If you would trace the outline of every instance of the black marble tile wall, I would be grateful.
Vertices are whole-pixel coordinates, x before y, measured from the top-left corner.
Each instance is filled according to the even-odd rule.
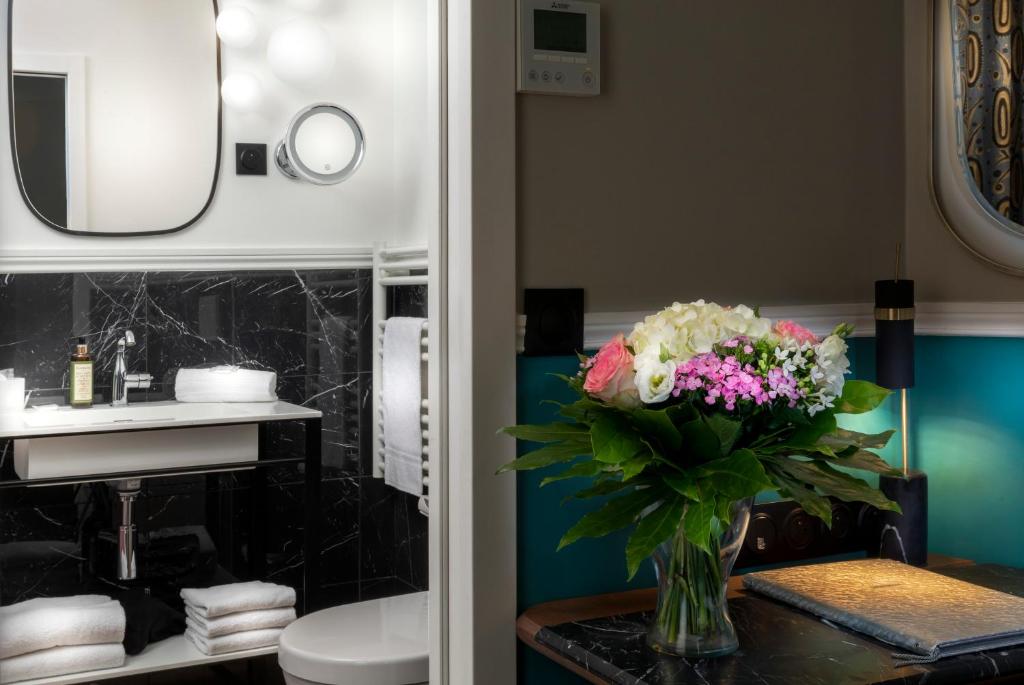
[[[320,409],[324,413],[322,440],[323,482],[320,557],[311,561],[303,555],[303,477],[301,465],[254,471],[145,480],[138,504],[140,580],[127,584],[113,577],[116,499],[106,484],[0,490],[0,605],[38,596],[82,593],[83,588],[112,592],[129,585],[141,585],[171,600],[183,584],[260,578],[300,588],[304,563],[320,564],[320,607],[427,588],[427,519],[417,512],[417,499],[390,489],[372,475],[371,283],[369,270],[313,270],[299,271],[24,274],[0,276],[0,369],[11,368],[26,379],[31,404],[66,402],[68,357],[76,338],[85,337],[96,361],[96,402],[109,402],[111,372],[117,339],[131,328],[138,343],[126,355],[130,372],[148,372],[156,379],[149,391],[131,391],[130,402],[173,399],[173,373],[183,366],[234,364],[278,372],[280,399]],[[391,315],[425,316],[427,299],[424,287],[391,288],[388,305]],[[301,425],[284,425],[270,435],[270,448],[279,454],[300,455],[305,440]],[[11,446],[0,442],[0,474],[11,474]]]

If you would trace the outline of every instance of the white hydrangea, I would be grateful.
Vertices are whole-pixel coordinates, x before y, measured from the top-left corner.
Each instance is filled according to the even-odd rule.
[[[729,308],[700,300],[688,304],[676,303],[636,324],[628,340],[639,360],[646,354],[662,358],[663,354],[678,364],[700,354],[710,352],[715,344],[741,335],[756,339],[766,336],[771,330],[772,323],[769,319],[758,317],[752,309],[744,305]]]

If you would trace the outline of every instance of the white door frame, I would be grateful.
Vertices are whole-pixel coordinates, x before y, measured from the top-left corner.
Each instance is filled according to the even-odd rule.
[[[435,539],[444,550],[442,560],[435,564],[431,587],[435,594],[447,594],[435,622],[434,653],[448,657],[431,661],[431,683],[510,685],[516,682],[516,490],[514,476],[495,476],[496,468],[514,457],[515,444],[496,430],[515,421],[516,326],[515,111],[515,3],[490,0],[447,0],[444,20],[446,50],[444,100],[444,161],[446,234],[435,252],[447,268],[436,285],[446,315],[444,348],[440,360],[447,383],[445,441],[448,458],[444,480],[447,497]]]

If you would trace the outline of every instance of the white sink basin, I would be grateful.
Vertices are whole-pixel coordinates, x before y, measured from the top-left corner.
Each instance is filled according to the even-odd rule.
[[[48,410],[31,409],[24,412],[23,419],[26,425],[32,427],[82,427],[115,426],[119,424],[137,423],[184,422],[206,421],[218,418],[235,422],[261,413],[261,407],[255,407],[251,404],[199,403],[156,402],[117,407],[102,405],[84,409],[65,407]]]
[[[123,407],[101,405],[85,409],[70,408],[36,409],[0,415],[0,438],[14,438],[14,468],[21,479],[65,478],[222,465],[227,466],[255,461],[259,458],[257,422],[321,418],[319,411],[279,401],[264,403],[183,403],[173,402],[139,403]]]

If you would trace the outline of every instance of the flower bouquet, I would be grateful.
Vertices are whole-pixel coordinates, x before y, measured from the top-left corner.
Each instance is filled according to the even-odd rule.
[[[890,392],[869,382],[844,380],[849,368],[845,338],[853,331],[845,324],[823,339],[791,321],[772,322],[747,306],[726,307],[699,301],[674,305],[638,323],[628,338],[618,334],[592,358],[581,357],[581,372],[563,379],[580,397],[575,402],[559,406],[563,422],[505,428],[509,436],[545,444],[503,467],[500,471],[527,470],[563,465],[563,471],[544,479],[540,485],[571,478],[589,479],[576,498],[612,496],[602,507],[584,516],[563,536],[559,549],[584,537],[598,537],[634,525],[625,550],[629,578],[653,554],[659,583],[658,603],[648,642],[659,651],[695,657],[728,654],[738,646],[725,598],[727,580],[745,534],[754,495],[773,490],[798,502],[806,512],[831,525],[831,497],[898,511],[898,506],[869,484],[846,471],[855,469],[890,475],[899,473],[869,449],[884,447],[894,431],[870,436],[837,427],[836,414],[860,414],[876,408]]]

